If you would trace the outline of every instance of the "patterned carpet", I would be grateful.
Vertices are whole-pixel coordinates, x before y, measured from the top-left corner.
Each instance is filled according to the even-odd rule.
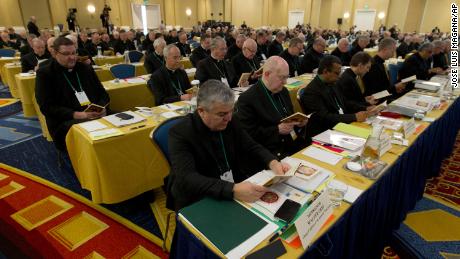
[[[25,141],[42,135],[41,127],[39,122],[37,118],[25,118],[21,112],[8,116],[0,117],[0,149],[8,147],[23,141]],[[7,109],[10,107],[4,107]]]

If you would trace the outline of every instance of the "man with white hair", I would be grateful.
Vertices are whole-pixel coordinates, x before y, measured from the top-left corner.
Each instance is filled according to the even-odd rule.
[[[32,44],[33,52],[32,52],[21,57],[21,64],[22,72],[24,73],[33,70],[35,71],[38,67],[37,65],[51,57],[50,54],[46,53],[45,48],[45,43],[40,39],[36,38],[32,40]]]
[[[351,57],[349,49],[349,42],[347,38],[341,38],[338,43],[336,48],[331,52],[331,55],[333,55],[337,57],[341,60],[343,66],[349,66],[351,59]]]
[[[163,54],[163,50],[166,45],[166,41],[162,38],[157,38],[153,43],[154,51],[151,52],[145,55],[144,64],[145,69],[148,74],[152,74],[157,70],[164,65],[165,62]]]
[[[324,51],[326,47],[326,43],[324,39],[322,37],[318,37],[318,38],[314,40],[312,48],[309,49],[305,54],[302,60],[302,62],[299,69],[299,74],[310,73],[312,73],[314,69],[318,68],[320,60],[322,59],[324,55]]]
[[[191,99],[191,94],[187,94],[185,91],[191,87],[187,74],[181,67],[180,59],[181,57],[179,49],[173,43],[163,48],[163,55],[165,59],[165,64],[155,71],[148,82],[148,85],[152,92],[155,98],[155,105],[161,105],[165,103],[170,103],[180,101],[186,101]]]
[[[238,82],[233,66],[230,62],[224,60],[227,51],[227,47],[226,43],[224,39],[220,37],[216,37],[211,40],[211,55],[198,63],[195,78],[199,80],[203,83],[210,79],[214,79],[222,81],[225,84],[230,87],[236,87]]]
[[[247,39],[244,43],[242,47],[242,52],[237,55],[232,59],[232,63],[234,67],[236,73],[236,77],[239,78],[241,77],[242,73],[252,73],[248,81],[249,84],[253,84],[257,82],[258,78],[260,78],[262,71],[256,73],[260,67],[260,61],[256,55],[257,51],[257,43],[252,39]]]
[[[284,86],[289,75],[289,65],[284,59],[278,56],[271,56],[266,62],[263,68],[262,78],[249,89],[240,95],[237,104],[237,111],[236,116],[242,124],[243,127],[254,140],[266,148],[279,159],[281,159],[298,151],[307,144],[302,137],[307,120],[299,122],[281,122],[281,120],[293,114],[294,111],[288,90]],[[259,170],[262,168],[253,168]]]
[[[168,138],[171,163],[171,172],[169,176],[167,188],[167,207],[176,211],[206,197],[227,200],[237,199],[246,202],[253,202],[257,200],[268,191],[265,187],[254,184],[244,180],[249,176],[257,172],[249,170],[247,164],[243,161],[249,161],[258,167],[271,169],[275,174],[283,175],[289,169],[289,165],[281,163],[266,149],[252,139],[236,120],[232,120],[235,98],[233,91],[218,80],[209,80],[200,87],[197,99],[197,111],[184,117],[170,129]]]

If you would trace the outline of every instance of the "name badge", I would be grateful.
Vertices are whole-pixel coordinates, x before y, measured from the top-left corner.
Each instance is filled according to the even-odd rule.
[[[85,106],[90,104],[90,102],[87,96],[84,91],[80,92],[75,92],[75,95],[79,102],[81,106]]]
[[[221,82],[225,84],[226,86],[230,87],[228,82],[227,78],[221,77]]]
[[[297,138],[297,135],[295,131],[296,130],[292,130],[290,133],[292,139],[294,142]]]
[[[265,60],[267,59],[265,55],[266,54],[261,54],[262,59]]]
[[[340,107],[338,111],[339,113],[339,114],[343,115],[344,113],[342,108]]]
[[[220,179],[228,182],[234,183],[234,179],[233,177],[232,170],[230,170],[226,172],[220,176]]]
[[[294,75],[296,78],[298,75],[298,73],[296,69]]]

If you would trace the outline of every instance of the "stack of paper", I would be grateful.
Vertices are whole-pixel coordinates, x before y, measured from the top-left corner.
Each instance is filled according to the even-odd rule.
[[[114,126],[117,127],[121,127],[133,124],[140,122],[145,121],[145,118],[134,112],[130,111],[123,112],[123,113],[132,117],[129,119],[122,119],[120,116],[116,116],[119,114],[115,114],[103,117],[102,119],[103,119],[110,123]]]
[[[367,124],[372,124],[373,126],[378,125],[380,125],[384,127],[385,128],[396,131],[400,130],[404,122],[400,120],[390,118],[381,116],[377,116],[373,118],[368,118],[366,121]]]
[[[442,84],[437,82],[429,81],[417,80],[416,79],[414,88],[422,89],[435,92],[439,90],[441,88]]]
[[[440,98],[430,96],[426,95],[416,94],[411,94],[409,93],[394,101],[388,106],[388,111],[399,113],[411,117],[416,113],[420,111],[423,112],[428,112],[432,110],[436,106],[440,104]]]
[[[133,77],[135,78],[129,78],[125,79],[126,82],[132,84],[139,84],[147,82],[145,80],[145,79],[137,77]]]
[[[344,123],[339,123],[335,125],[333,129],[337,131],[338,131],[351,135],[366,139],[367,138],[368,138],[371,133],[371,129],[369,129],[353,125]]]
[[[343,148],[353,152],[353,151],[357,151],[363,147],[367,139],[360,137],[356,137],[349,134],[344,133],[334,130],[326,130],[326,131],[317,135],[313,137],[313,140],[322,143],[329,144],[334,146]]]
[[[79,124],[79,126],[86,130],[88,132],[92,132],[98,130],[107,128],[108,127],[104,124],[96,120],[91,121],[85,122]]]
[[[328,164],[335,165],[343,159],[343,156],[330,152],[314,146],[310,146],[302,152],[302,154],[312,158]]]
[[[92,140],[99,140],[108,138],[122,135],[124,134],[121,130],[114,128],[108,128],[110,129],[106,129],[94,131],[90,132],[89,135]]]

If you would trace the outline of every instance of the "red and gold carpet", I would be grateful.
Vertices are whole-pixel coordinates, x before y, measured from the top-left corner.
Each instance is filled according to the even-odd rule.
[[[6,255],[19,256],[47,258],[167,258],[168,254],[161,249],[163,241],[127,220],[100,206],[92,203],[88,200],[68,190],[33,175],[0,163],[0,248]]]

